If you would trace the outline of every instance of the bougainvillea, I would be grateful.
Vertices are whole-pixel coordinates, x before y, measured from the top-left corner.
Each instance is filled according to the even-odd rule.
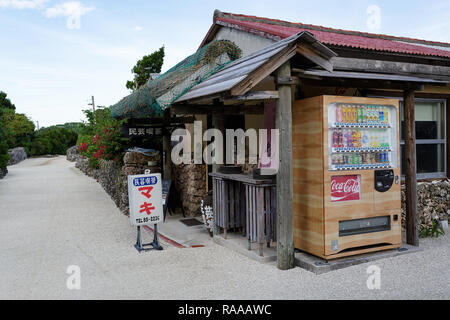
[[[112,118],[108,109],[99,109],[94,113],[88,109],[84,111],[89,121],[87,133],[86,131],[79,137],[78,146],[81,155],[89,159],[89,165],[93,168],[98,168],[101,159],[119,161],[122,159],[122,155],[127,145],[128,139],[124,138],[120,132],[121,122]]]

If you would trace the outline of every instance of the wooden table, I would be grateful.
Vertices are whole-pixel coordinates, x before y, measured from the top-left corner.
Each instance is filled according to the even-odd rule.
[[[210,175],[213,179],[213,203],[214,217],[213,221],[214,229],[214,235],[217,235],[217,227],[224,228],[224,237],[227,238],[227,230],[231,228],[242,228],[248,240],[248,250],[251,250],[251,242],[257,241],[259,246],[259,254],[263,257],[263,246],[265,240],[270,248],[270,241],[276,241],[276,182],[271,179],[254,179],[251,175],[237,174],[210,173]]]

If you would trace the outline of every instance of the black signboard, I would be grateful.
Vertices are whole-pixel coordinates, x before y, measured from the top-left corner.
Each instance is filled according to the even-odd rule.
[[[125,126],[125,125],[121,127],[121,131],[124,136],[128,138],[137,137],[139,137],[143,138],[148,137],[161,136],[163,133],[163,128],[161,127],[155,127],[133,126]]]

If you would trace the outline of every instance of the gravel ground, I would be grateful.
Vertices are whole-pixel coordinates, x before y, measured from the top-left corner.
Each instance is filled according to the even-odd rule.
[[[205,248],[178,249],[164,243],[165,251],[138,253],[133,247],[135,240],[135,230],[129,225],[128,218],[121,214],[109,197],[95,180],[84,175],[62,157],[28,159],[18,165],[7,168],[11,171],[4,180],[0,180],[0,298],[5,299],[450,299],[450,236],[421,240],[422,251],[351,267],[318,276],[299,268],[286,271],[277,270],[274,263],[262,264],[210,242]],[[366,283],[368,275],[365,271],[373,263],[381,268],[381,288],[377,290],[368,290]],[[69,276],[66,272],[69,265],[78,265],[81,271],[81,290],[69,290],[65,284]]]

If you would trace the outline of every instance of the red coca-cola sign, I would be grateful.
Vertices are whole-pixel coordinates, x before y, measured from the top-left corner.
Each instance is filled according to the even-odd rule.
[[[345,176],[331,176],[331,202],[335,202],[356,200],[360,200],[360,175],[347,175]]]

